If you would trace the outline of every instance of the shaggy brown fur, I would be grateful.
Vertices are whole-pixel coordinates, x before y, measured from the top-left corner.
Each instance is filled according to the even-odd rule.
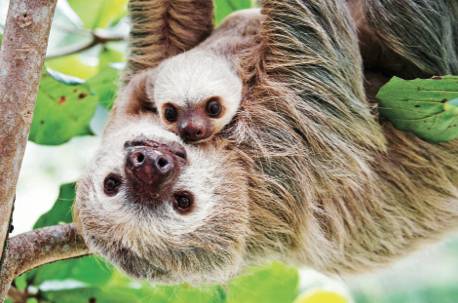
[[[351,23],[346,8],[338,1],[291,1],[264,1],[263,13],[268,16],[263,28],[263,47],[260,61],[256,63],[251,94],[247,96],[243,115],[234,128],[233,139],[237,141],[241,151],[255,161],[262,182],[252,189],[252,205],[271,210],[273,219],[283,218],[285,231],[270,230],[269,218],[256,218],[259,212],[252,211],[253,225],[266,236],[252,242],[253,247],[265,249],[272,240],[287,241],[284,246],[289,257],[324,271],[341,273],[367,270],[409,252],[422,240],[433,238],[458,224],[458,141],[440,145],[433,145],[395,130],[387,121],[380,126],[369,110],[362,87],[361,64]],[[405,11],[391,8],[387,10],[377,1],[365,1],[370,13],[399,21],[389,25],[393,37],[383,45],[388,49],[407,49],[408,62],[420,67],[434,65],[428,62],[420,64],[417,45],[426,46],[429,38],[437,42],[447,50],[453,49],[453,39],[456,32],[443,36],[430,27],[439,17],[446,28],[451,28],[453,18],[443,18],[446,8],[442,1],[415,1],[419,7],[429,7],[436,3],[439,11],[424,11],[423,17],[430,21],[411,25],[421,27],[408,43],[394,46],[391,41],[402,41],[410,29],[410,24],[402,22]],[[439,74],[458,72],[453,51],[437,50],[435,59],[439,64],[434,71]],[[268,201],[265,192],[258,196],[259,188],[270,188]],[[423,73],[433,73],[430,68]],[[416,45],[412,51],[408,45]]]
[[[418,71],[419,75],[458,73],[456,62],[456,3],[444,0],[426,0],[404,1],[409,9],[398,9],[389,5],[397,1],[364,0],[363,20],[372,20],[359,26],[354,9],[352,19],[345,2],[338,0],[265,0],[261,14],[265,16],[260,35],[253,36],[254,42],[238,52],[246,85],[243,108],[223,137],[215,141],[212,147],[197,147],[203,153],[209,153],[211,160],[215,152],[220,155],[213,163],[222,178],[238,176],[239,194],[248,191],[247,202],[240,201],[239,217],[248,221],[230,221],[234,226],[234,232],[209,220],[205,235],[191,243],[179,243],[185,247],[207,247],[187,266],[192,269],[192,275],[183,264],[190,262],[188,253],[171,246],[142,254],[142,249],[135,250],[140,258],[135,268],[143,268],[139,275],[154,280],[165,280],[143,272],[158,259],[161,266],[174,273],[166,281],[192,280],[199,276],[204,281],[209,278],[208,273],[217,268],[224,272],[234,267],[273,258],[309,265],[319,270],[332,273],[345,273],[366,271],[385,264],[410,252],[421,243],[434,239],[458,225],[458,141],[434,145],[394,129],[389,122],[379,122],[365,96],[362,66],[355,27],[378,33],[374,45],[393,52],[399,56],[389,58],[395,62],[400,58],[410,71]],[[87,176],[80,184],[75,212],[86,211],[79,222],[89,245],[116,262],[113,256],[116,244],[107,244],[101,249],[94,244],[93,238],[122,237],[97,221],[107,222],[106,214],[89,212],[94,207],[97,196],[93,187],[101,183],[96,176]],[[110,127],[106,130],[104,144],[111,145],[115,134],[125,132],[137,120],[157,126],[154,118],[147,122],[140,116],[124,114],[118,110],[112,117]],[[136,235],[135,227],[144,229],[142,218],[154,214],[137,212],[139,223],[132,222],[122,242],[142,247],[156,246],[158,235],[153,229],[150,234]],[[213,179],[217,202],[214,215],[223,220],[225,190],[223,186],[232,180]],[[133,102],[129,97],[121,95],[117,105]],[[376,73],[386,73],[381,64],[372,66]],[[228,245],[227,254],[216,257],[223,245]],[[98,157],[106,160],[115,157],[106,152]],[[437,24],[450,31],[445,35],[436,28]],[[423,57],[432,46],[442,48]],[[170,255],[170,263],[163,259],[168,250]],[[225,218],[233,219],[234,207]],[[190,169],[195,169],[200,163],[189,163]],[[196,149],[186,146],[187,151],[195,153]],[[151,54],[151,61],[156,63],[157,56]],[[233,245],[226,239],[237,239]],[[243,166],[246,176],[239,172]],[[196,193],[206,188],[195,188]],[[137,61],[133,52],[131,60]],[[242,257],[242,264],[235,262]],[[221,280],[228,277],[221,273]],[[418,16],[423,22],[415,22]],[[143,59],[148,60],[147,51]],[[235,194],[233,185],[231,195]]]
[[[190,49],[209,36],[213,28],[213,2],[210,0],[202,0],[198,1],[188,0],[139,0],[135,1],[129,1],[129,9],[131,21],[130,50],[126,72],[123,78],[125,83],[138,71],[157,66],[164,59]]]

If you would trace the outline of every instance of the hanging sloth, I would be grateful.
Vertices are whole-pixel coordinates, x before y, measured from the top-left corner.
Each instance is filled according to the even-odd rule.
[[[394,1],[378,0],[264,0],[261,10],[242,11],[231,16],[217,29],[212,31],[212,0],[130,0],[132,24],[129,58],[122,87],[103,136],[101,145],[87,173],[79,182],[75,207],[75,221],[92,252],[100,254],[132,276],[160,282],[222,282],[239,273],[245,266],[273,259],[310,266],[322,272],[342,274],[367,271],[407,254],[420,245],[458,226],[458,141],[435,145],[394,129],[389,122],[379,120],[375,112],[377,105],[368,101],[389,76],[398,75],[409,78],[457,72],[458,6],[455,1],[437,0]],[[196,114],[203,122],[189,131],[209,132],[204,139],[193,140],[180,129],[181,122],[193,123]],[[223,113],[230,117],[219,121],[207,112],[209,100],[217,100]]]

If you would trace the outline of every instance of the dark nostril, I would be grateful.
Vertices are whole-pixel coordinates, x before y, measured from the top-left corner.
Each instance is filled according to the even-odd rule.
[[[163,157],[160,157],[157,162],[159,167],[159,168],[163,168],[167,165],[169,164],[168,160]]]
[[[202,133],[202,129],[201,131],[200,129],[196,131],[196,135],[197,137],[201,137],[203,132]]]
[[[144,154],[139,152],[139,153],[136,154],[136,161],[138,165],[144,164],[143,163],[145,160],[145,156]]]

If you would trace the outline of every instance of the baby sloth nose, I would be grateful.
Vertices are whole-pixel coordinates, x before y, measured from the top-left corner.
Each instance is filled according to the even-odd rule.
[[[182,138],[185,142],[194,142],[202,140],[207,138],[209,135],[207,128],[204,123],[194,122],[187,121],[187,122],[180,125],[179,128],[179,133]]]
[[[175,168],[174,158],[169,155],[149,146],[142,146],[140,147],[136,147],[128,152],[125,166],[126,174],[129,180],[134,183],[140,183],[144,185],[152,186],[151,191],[166,180]]]

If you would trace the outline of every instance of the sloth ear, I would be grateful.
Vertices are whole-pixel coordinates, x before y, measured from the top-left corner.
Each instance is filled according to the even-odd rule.
[[[129,0],[129,15],[131,19],[131,29],[129,37],[129,51],[127,66],[123,76],[123,84],[127,84],[134,75],[146,69],[155,67],[162,61],[167,58],[188,50],[196,46],[210,35],[213,29],[213,0],[165,0],[161,1],[153,0]]]
[[[129,82],[121,91],[119,95],[114,108],[113,111],[119,114],[137,115],[143,113],[151,113],[156,114],[157,112],[153,97],[154,82],[156,77],[156,69],[145,71],[134,76]]]

